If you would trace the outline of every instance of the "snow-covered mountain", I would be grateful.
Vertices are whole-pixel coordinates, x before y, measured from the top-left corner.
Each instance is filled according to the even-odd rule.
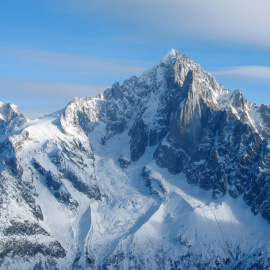
[[[157,65],[142,74],[139,78],[133,76],[121,85],[117,83],[97,96],[72,100],[63,110],[32,121],[18,112],[16,105],[0,103],[0,269],[7,269],[268,269],[270,265],[270,177],[269,173],[270,159],[269,143],[270,133],[270,107],[265,105],[259,107],[246,101],[240,91],[231,92],[216,82],[215,78],[186,56],[172,49]]]

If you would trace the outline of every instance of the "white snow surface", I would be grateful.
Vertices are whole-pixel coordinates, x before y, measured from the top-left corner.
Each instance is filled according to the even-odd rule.
[[[188,252],[199,255],[203,253],[202,261],[218,256],[235,260],[242,256],[251,254],[254,250],[264,247],[270,241],[269,226],[260,216],[254,216],[241,198],[235,200],[227,196],[217,201],[212,200],[209,192],[187,185],[184,175],[171,175],[167,171],[156,166],[152,160],[153,148],[149,148],[143,157],[139,161],[132,163],[128,169],[121,169],[117,160],[120,155],[128,156],[129,149],[123,148],[129,138],[125,133],[115,136],[108,141],[106,147],[101,146],[98,130],[102,130],[102,126],[97,126],[97,131],[90,134],[91,145],[95,152],[95,170],[96,180],[106,197],[100,202],[88,198],[73,188],[69,182],[64,179],[64,184],[72,196],[79,204],[77,211],[72,211],[57,201],[39,179],[33,180],[38,194],[38,202],[44,215],[44,220],[41,224],[64,248],[67,252],[67,256],[64,261],[59,260],[59,266],[64,268],[78,258],[81,267],[85,267],[85,251],[95,257],[95,266],[98,270],[109,256],[116,255],[120,253],[125,254],[122,264],[124,268],[133,267],[133,263],[129,258],[130,254],[144,256],[149,263],[145,265],[145,269],[154,269],[153,264],[160,265],[157,256],[162,249],[172,259],[177,259],[180,255],[184,255]],[[63,134],[58,128],[56,124],[59,120],[60,115],[51,115],[35,121],[23,130],[28,132],[29,136],[18,156],[22,163],[28,166],[30,159],[35,156],[45,168],[57,174],[57,167],[47,158],[46,150],[50,142],[69,141],[75,136],[74,130],[69,134]],[[151,176],[160,182],[166,192],[160,196],[150,195],[141,176],[141,172],[144,165],[151,172]],[[16,202],[11,200],[5,212],[1,216],[10,220],[16,217],[29,219],[28,214]],[[88,139],[84,134],[78,132],[75,137],[83,143]],[[16,141],[20,135],[14,135],[11,140]],[[30,177],[27,170],[24,174],[24,178]],[[82,181],[87,182],[87,176],[83,175]],[[45,237],[39,241],[46,241]]]

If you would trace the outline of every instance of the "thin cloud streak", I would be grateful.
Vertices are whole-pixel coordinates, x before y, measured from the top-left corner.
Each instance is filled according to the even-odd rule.
[[[58,110],[63,108],[75,97],[79,97],[92,96],[102,92],[107,88],[103,85],[91,85],[75,84],[56,82],[37,81],[12,79],[0,79],[1,101],[14,103],[19,106],[19,110],[27,115],[31,119],[37,118],[42,115],[51,113]]]
[[[33,99],[54,99],[52,98],[60,99],[62,98],[71,100],[69,99],[76,97],[92,96],[105,90],[107,86],[101,85],[91,85],[77,84],[57,82],[37,81],[30,80],[10,79],[0,79],[1,95],[7,97],[12,97],[21,98],[25,97],[29,95]]]
[[[194,0],[166,0],[139,0],[135,1],[117,0],[113,1],[107,0],[99,1],[77,0],[69,0],[64,2],[65,8],[65,12],[67,12],[67,3],[69,3],[69,12],[87,12],[95,14],[98,13],[103,16],[121,21],[127,21],[136,25],[141,29],[143,27],[144,31],[155,31],[158,35],[169,36],[172,38],[179,37],[185,38],[186,36],[198,38],[205,40],[237,42],[270,47],[270,29],[269,31],[270,19],[269,13],[270,7],[270,0],[260,0],[256,1],[252,0],[222,0],[218,1],[214,0],[206,0],[202,1]]]
[[[138,75],[145,71],[147,66],[144,62],[143,66],[137,61],[118,59],[103,59],[94,57],[73,55],[56,53],[31,49],[11,48],[0,48],[0,58],[5,59],[9,61],[17,62],[32,63],[40,65],[45,65],[63,68],[66,69],[72,69],[79,70],[84,72],[101,73],[109,72],[113,74],[127,74]]]
[[[222,68],[219,70],[210,72],[214,75],[223,76],[234,76],[243,78],[248,79],[262,80],[266,81],[270,83],[270,67],[268,66],[237,66],[233,67]]]

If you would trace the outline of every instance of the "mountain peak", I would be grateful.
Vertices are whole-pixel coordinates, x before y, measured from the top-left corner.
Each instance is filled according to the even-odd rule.
[[[18,107],[15,105],[11,103],[6,103],[0,102],[0,118],[7,122],[15,115],[19,115]]]
[[[173,48],[162,58],[161,62],[166,62],[164,63],[169,62],[174,59],[175,59],[176,55],[180,52],[178,52],[174,49]]]
[[[173,48],[166,54],[169,55],[173,55],[174,56],[178,53],[180,52],[178,52]]]
[[[6,103],[0,102],[0,134],[6,134],[13,131],[17,128],[22,126],[27,120],[27,117],[20,113],[17,106],[11,103]]]
[[[194,63],[194,61],[193,61],[188,57],[184,54],[172,48],[162,59],[161,62],[168,62],[174,59],[179,59],[181,61],[188,61]]]

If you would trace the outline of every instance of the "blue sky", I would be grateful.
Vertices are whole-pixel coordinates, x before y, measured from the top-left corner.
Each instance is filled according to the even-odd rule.
[[[172,48],[185,54],[201,65],[204,69],[213,73],[219,82],[231,90],[240,89],[248,100],[260,104],[270,104],[270,15],[270,0],[203,0],[101,0],[97,1],[87,0],[10,0],[0,2],[0,101],[16,103],[22,112],[33,118],[61,109],[74,97],[90,96],[102,91],[116,81],[121,81],[134,75],[139,75],[146,69],[154,65]]]

